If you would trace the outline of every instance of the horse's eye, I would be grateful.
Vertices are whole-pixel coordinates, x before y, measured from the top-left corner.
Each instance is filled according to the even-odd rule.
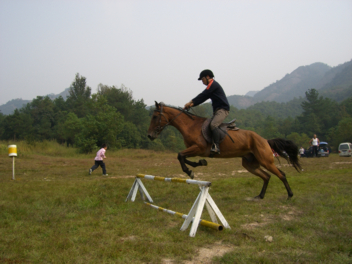
[[[153,116],[153,119],[156,119],[157,117],[158,116]]]

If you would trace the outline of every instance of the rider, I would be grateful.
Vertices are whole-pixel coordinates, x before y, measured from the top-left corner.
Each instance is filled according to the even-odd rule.
[[[210,124],[210,129],[211,127],[213,141],[214,143],[210,151],[216,154],[220,154],[220,149],[219,145],[220,137],[220,132],[219,127],[224,120],[228,116],[230,108],[228,101],[224,91],[220,84],[213,79],[214,75],[212,71],[208,69],[201,71],[198,80],[202,80],[203,84],[207,86],[205,90],[186,104],[185,103],[184,109],[188,109],[191,107],[199,105],[205,101],[210,98],[212,102],[213,111],[213,115],[212,120]]]

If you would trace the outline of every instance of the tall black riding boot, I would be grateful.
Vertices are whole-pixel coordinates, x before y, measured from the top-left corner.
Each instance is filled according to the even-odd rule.
[[[212,130],[213,146],[212,144],[211,152],[213,152],[215,154],[220,154],[220,149],[219,145],[220,137],[220,130],[218,128],[214,128],[216,129]]]

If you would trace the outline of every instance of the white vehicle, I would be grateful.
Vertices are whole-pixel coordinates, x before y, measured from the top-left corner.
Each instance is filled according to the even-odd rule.
[[[344,142],[346,143],[341,143],[339,146],[338,150],[339,154],[339,156],[347,157],[351,157],[352,155],[352,144],[349,142]]]

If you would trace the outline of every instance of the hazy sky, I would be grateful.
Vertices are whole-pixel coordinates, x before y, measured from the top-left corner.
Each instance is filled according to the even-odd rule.
[[[133,96],[136,100],[143,99],[147,105],[153,104],[155,100],[178,106],[182,106],[205,88],[197,79],[201,70],[208,68],[214,71],[215,78],[223,87],[227,96],[237,94],[242,95],[251,90],[260,90],[280,79],[300,66],[322,62],[334,67],[352,59],[352,0],[259,0],[255,1],[245,0],[232,1],[168,0],[109,0],[0,0],[0,105],[15,98],[32,99],[39,95],[53,93],[58,94],[71,85],[77,73],[87,78],[87,83],[92,89],[92,93],[96,93],[98,83],[120,87],[122,83],[133,91]]]

